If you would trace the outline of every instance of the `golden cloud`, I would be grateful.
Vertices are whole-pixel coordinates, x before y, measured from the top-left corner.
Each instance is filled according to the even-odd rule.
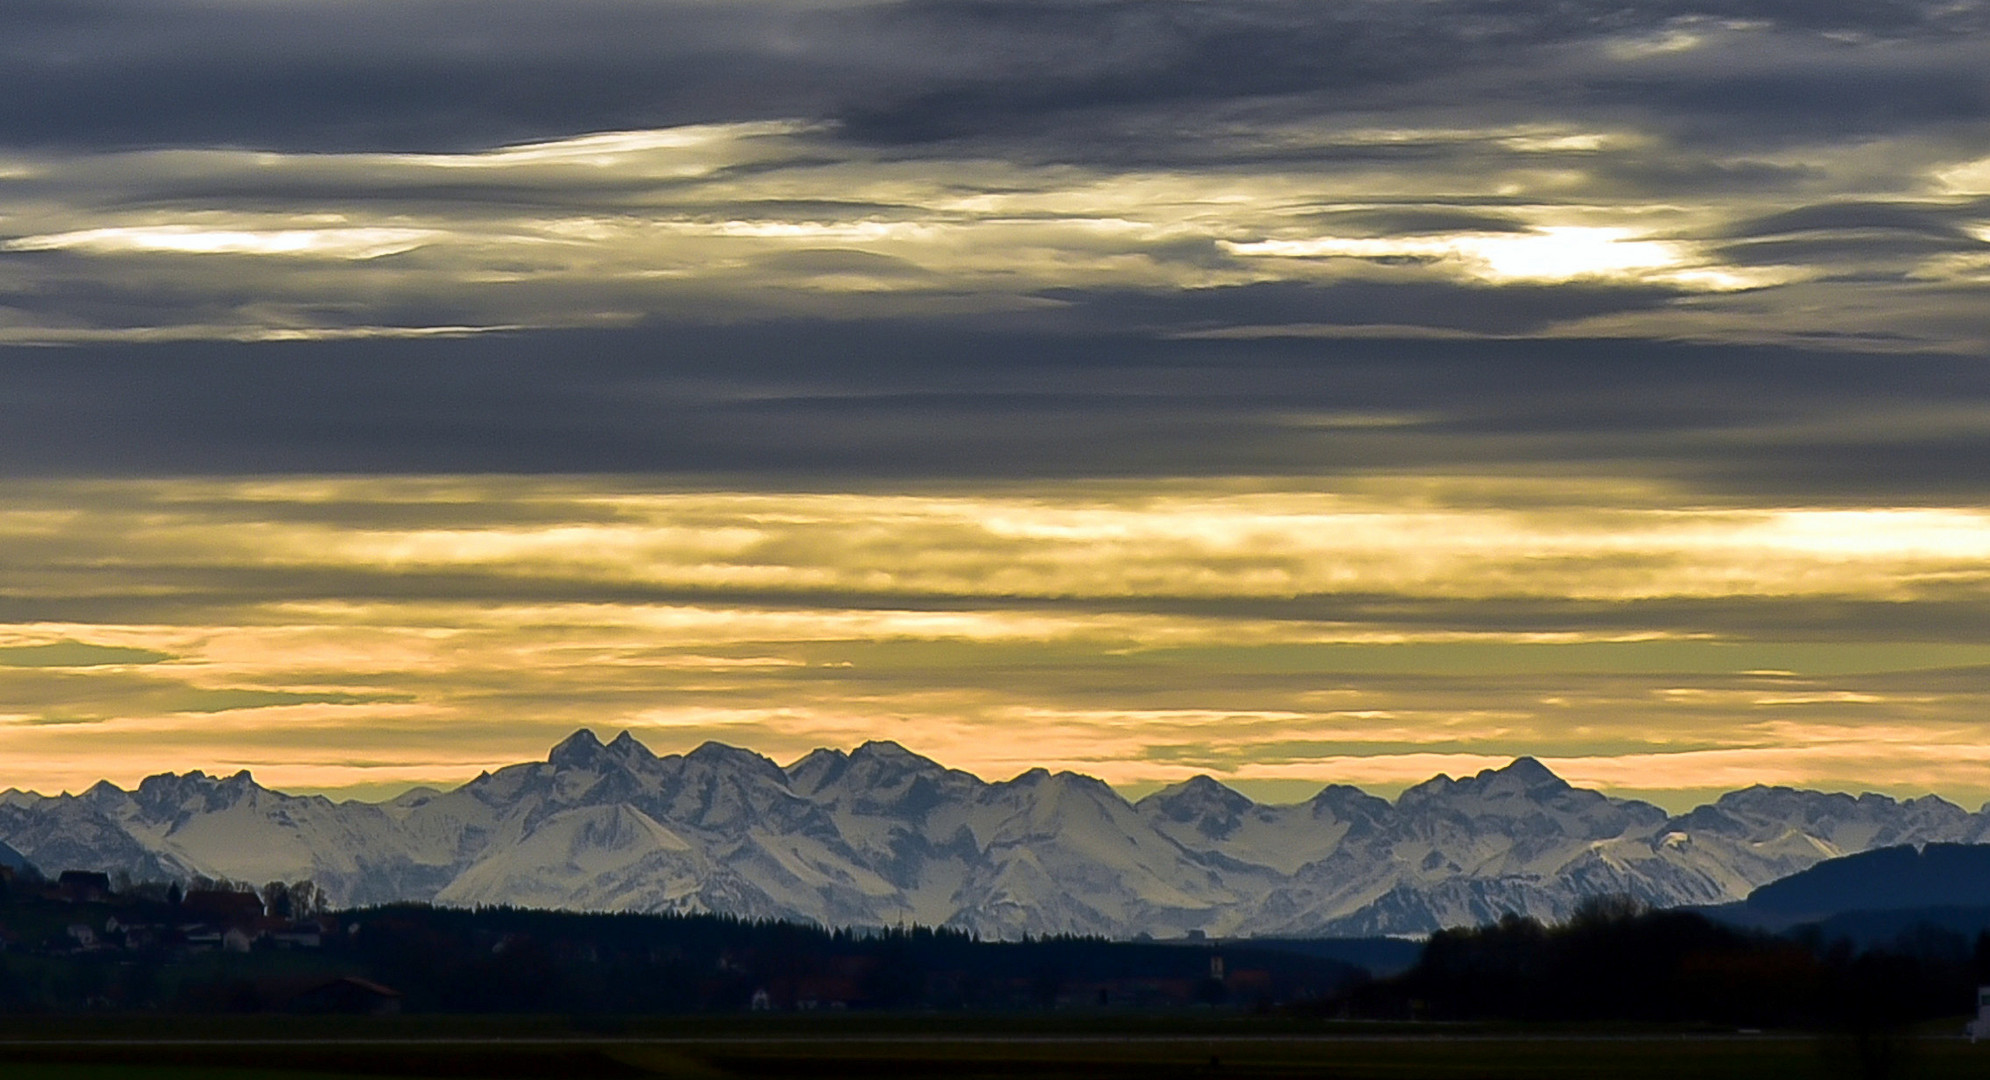
[[[1846,769],[1885,790],[1980,791],[1959,766],[1985,747],[1976,717],[1990,649],[1941,628],[1959,594],[1984,583],[1990,515],[1976,508],[1693,505],[1651,484],[1370,478],[1329,491],[1225,481],[1089,484],[917,494],[691,490],[624,480],[441,478],[12,482],[0,494],[0,544],[15,610],[99,612],[6,626],[6,656],[132,656],[154,663],[0,668],[0,736],[13,784],[61,789],[168,768],[249,768],[278,786],[377,792],[533,757],[576,726],[632,727],[668,751],[716,737],[781,757],[882,736],[991,777],[1038,765],[1084,770],[1136,790],[1206,771],[1267,793],[1336,780],[1391,786],[1532,752],[1588,781],[1626,788],[1704,788],[1712,781],[1846,783]],[[1777,604],[1936,605],[1925,635],[1870,640],[1842,624],[1827,637],[1800,611],[1778,630]],[[1755,630],[1692,623],[1693,606],[1756,611]],[[1538,604],[1564,624],[1524,627],[1500,611]]]

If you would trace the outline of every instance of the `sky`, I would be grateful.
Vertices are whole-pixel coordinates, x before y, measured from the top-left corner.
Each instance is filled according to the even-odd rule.
[[[1204,772],[1263,800],[1297,800],[1334,781],[1385,792],[1534,755],[1571,781],[1680,808],[1751,783],[1945,797],[1975,809],[1990,790],[1990,2],[1904,0],[914,0],[14,0],[0,12],[0,785],[52,792],[200,767],[290,790],[374,798],[534,758],[576,727],[631,732],[661,754],[716,739],[776,758],[883,738],[994,780],[1040,765],[1097,775],[1133,795]]]

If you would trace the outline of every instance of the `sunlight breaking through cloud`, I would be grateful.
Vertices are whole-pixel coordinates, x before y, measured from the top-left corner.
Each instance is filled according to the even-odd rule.
[[[833,123],[788,119],[603,132],[455,153],[298,153],[201,149],[36,156],[0,180],[0,249],[22,255],[86,253],[89,263],[51,264],[41,272],[125,297],[128,327],[91,326],[96,317],[16,305],[5,340],[89,340],[92,333],[245,338],[349,336],[357,327],[600,326],[649,317],[705,319],[718,309],[738,317],[1036,311],[1047,290],[1201,290],[1277,282],[1314,284],[1455,281],[1483,286],[1576,284],[1657,287],[1700,298],[1692,317],[1712,329],[1798,335],[1807,309],[1724,308],[1720,297],[1830,278],[1807,258],[1760,260],[1716,239],[1734,220],[1779,206],[1686,194],[1636,204],[1610,196],[1603,175],[1671,152],[1648,134],[1530,124],[1490,128],[1298,129],[1262,138],[1316,142],[1324,158],[1286,166],[1108,167],[973,159],[905,162],[846,141]],[[186,311],[147,307],[160,282],[220,305],[247,285],[237,270],[156,262],[159,256],[286,256],[298,269],[271,268],[253,283],[262,302],[232,308],[221,323],[190,323]],[[1971,279],[1952,252],[1920,254],[1916,273],[1931,281]],[[1321,234],[1319,218],[1339,214],[1371,222],[1367,232]],[[1501,222],[1499,228],[1430,229],[1416,222],[1446,216]],[[1968,191],[1973,164],[1937,172],[1950,191]],[[353,278],[330,273],[312,258],[351,261]],[[1416,170],[1378,164],[1376,154],[1413,157]],[[245,188],[268,190],[250,212],[235,195]],[[1871,164],[1846,150],[1845,170],[1868,172]],[[433,310],[429,323],[408,322],[408,308]],[[1387,321],[1412,326],[1425,317],[1410,311]],[[1568,317],[1566,333],[1592,324]]]
[[[1684,247],[1674,242],[1633,238],[1627,229],[1606,227],[1545,226],[1526,234],[1463,234],[1447,237],[1391,238],[1323,238],[1311,240],[1270,240],[1224,245],[1239,255],[1296,258],[1347,257],[1370,259],[1424,259],[1461,261],[1469,273],[1494,281],[1532,280],[1563,281],[1586,277],[1637,277],[1680,268],[1688,261]]]
[[[159,252],[194,255],[258,255],[372,259],[414,250],[439,233],[423,229],[365,228],[286,229],[259,231],[206,229],[188,224],[108,228],[17,238],[0,246],[6,250],[30,252],[35,251],[78,250],[101,254]]]

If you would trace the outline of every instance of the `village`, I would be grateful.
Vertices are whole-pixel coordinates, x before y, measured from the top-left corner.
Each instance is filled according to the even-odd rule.
[[[258,890],[240,883],[197,880],[189,888],[176,883],[131,883],[101,871],[65,870],[51,881],[33,873],[0,866],[0,950],[9,960],[0,977],[0,999],[15,1007],[72,1004],[95,1009],[200,1001],[201,994],[167,995],[165,989],[187,990],[213,967],[209,957],[262,955],[269,961],[242,967],[224,1006],[241,1012],[276,1007],[290,1011],[387,1013],[399,1010],[400,993],[324,963],[325,945],[357,928],[342,926],[311,882],[271,883]],[[185,979],[163,979],[162,972],[182,968]]]
[[[39,880],[0,866],[0,887],[7,895],[12,923],[0,923],[0,948],[46,954],[121,951],[158,953],[215,951],[246,953],[258,948],[315,949],[340,929],[310,882],[269,884],[260,892],[248,886],[224,882],[202,882],[185,890],[178,884],[114,882],[112,876],[101,871],[65,870],[53,881]],[[50,934],[51,917],[65,911],[75,917]]]

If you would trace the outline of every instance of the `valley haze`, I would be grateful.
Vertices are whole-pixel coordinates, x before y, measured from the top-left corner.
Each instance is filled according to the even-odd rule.
[[[103,781],[78,795],[0,794],[0,840],[47,872],[94,868],[146,879],[314,880],[339,906],[408,901],[597,911],[708,912],[839,926],[944,925],[992,938],[1071,933],[1114,937],[1411,935],[1518,914],[1565,919],[1586,896],[1627,895],[1657,906],[1723,903],[1831,857],[1899,844],[1990,841],[1990,806],[1975,814],[1934,796],[1907,800],[1755,786],[1681,814],[1572,786],[1531,757],[1456,780],[1441,775],[1407,789],[1392,803],[1347,785],[1329,785],[1305,802],[1266,806],[1203,775],[1130,802],[1099,779],[1038,768],[991,783],[880,740],[846,751],[820,748],[784,767],[754,752],[710,741],[683,755],[658,756],[625,731],[605,743],[583,728],[555,746],[545,761],[508,765],[447,792],[421,787],[379,804],[283,794],[260,786],[250,775],[158,774],[127,791]]]

